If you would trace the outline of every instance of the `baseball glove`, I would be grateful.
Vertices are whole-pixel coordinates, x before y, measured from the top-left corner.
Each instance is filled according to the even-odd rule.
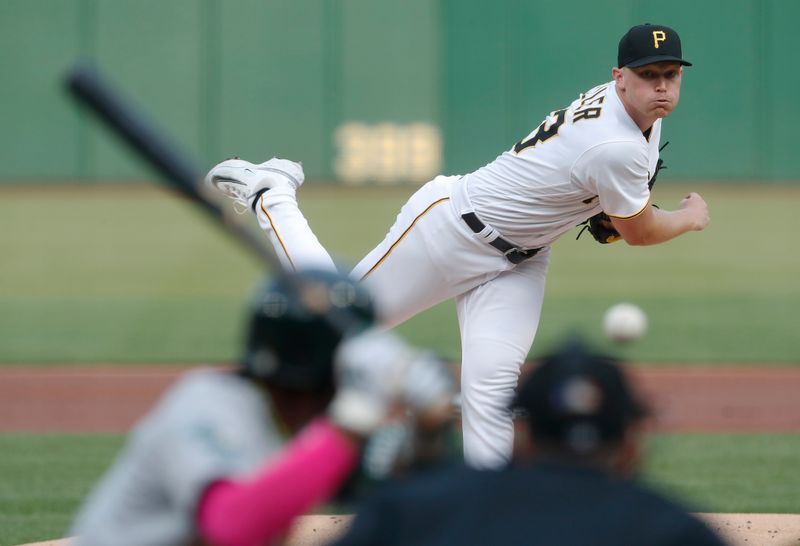
[[[601,212],[591,217],[588,220],[578,225],[583,227],[577,235],[576,240],[587,230],[597,242],[604,244],[613,243],[623,238],[614,227],[609,216],[605,212]],[[657,175],[662,168],[666,168],[663,164],[663,159],[659,158],[654,172],[648,183],[648,187],[651,192],[656,181]],[[659,150],[659,152],[663,150],[669,142],[666,142]]]
[[[588,230],[594,239],[601,244],[606,244],[616,242],[622,238],[611,222],[610,217],[604,212],[600,212],[582,223],[583,227],[577,235],[576,240],[580,238],[584,231]]]

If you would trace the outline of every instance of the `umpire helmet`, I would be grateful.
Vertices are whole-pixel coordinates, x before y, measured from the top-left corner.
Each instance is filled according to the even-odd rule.
[[[328,271],[311,270],[283,275],[259,288],[251,304],[245,353],[242,359],[243,375],[262,380],[287,389],[310,392],[330,392],[333,387],[333,359],[336,348],[344,337],[368,327],[374,322],[374,310],[371,299],[365,290],[347,277]]]
[[[575,454],[589,454],[604,446],[619,444],[627,427],[647,416],[648,408],[637,392],[631,385],[619,361],[612,357],[596,353],[578,337],[573,337],[563,344],[553,353],[544,357],[539,366],[534,369],[522,384],[512,404],[512,409],[522,410],[528,415],[530,433],[535,440],[547,441]]]

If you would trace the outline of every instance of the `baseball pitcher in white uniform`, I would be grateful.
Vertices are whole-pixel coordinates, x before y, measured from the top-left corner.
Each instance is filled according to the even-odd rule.
[[[479,467],[499,466],[509,459],[513,445],[513,429],[509,408],[522,364],[532,345],[540,318],[552,242],[569,230],[591,218],[594,237],[603,243],[621,239],[632,245],[656,245],[688,232],[703,230],[709,222],[707,205],[698,193],[689,193],[672,212],[650,205],[650,182],[658,169],[661,122],[678,104],[683,68],[692,64],[683,59],[679,35],[668,26],[644,24],[629,29],[619,42],[617,67],[612,68],[612,79],[581,94],[568,106],[551,112],[533,131],[486,166],[464,176],[440,176],[421,187],[402,208],[386,236],[351,272],[352,278],[363,281],[375,298],[383,326],[392,327],[447,299],[455,298],[462,343],[461,391],[464,453],[467,463]],[[206,181],[240,203],[251,207],[287,268],[310,263],[333,268],[333,262],[310,230],[297,205],[294,192],[304,179],[300,164],[277,158],[258,165],[236,159],[223,162],[210,171]]]

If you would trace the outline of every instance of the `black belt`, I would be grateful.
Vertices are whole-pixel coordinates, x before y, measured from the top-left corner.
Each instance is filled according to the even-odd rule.
[[[502,252],[509,261],[514,264],[518,264],[527,259],[536,255],[542,248],[530,249],[526,250],[520,249],[501,237],[499,236],[487,243]],[[462,215],[461,217],[471,230],[476,233],[482,232],[487,226],[479,219],[475,213],[470,212]]]

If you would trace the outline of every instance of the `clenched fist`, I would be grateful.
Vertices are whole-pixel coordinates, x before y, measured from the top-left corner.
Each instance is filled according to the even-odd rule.
[[[692,231],[701,231],[707,227],[710,221],[708,207],[704,199],[697,192],[691,192],[679,203],[679,208],[690,212],[693,223]]]

